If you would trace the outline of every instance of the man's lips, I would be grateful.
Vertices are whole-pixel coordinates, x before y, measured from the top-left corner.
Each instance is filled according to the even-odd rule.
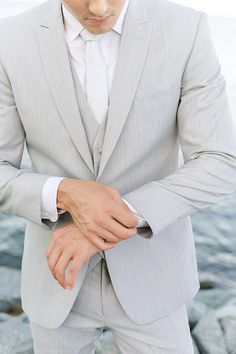
[[[88,22],[95,24],[99,24],[103,23],[109,18],[111,17],[109,16],[107,16],[101,19],[86,18],[85,20]]]

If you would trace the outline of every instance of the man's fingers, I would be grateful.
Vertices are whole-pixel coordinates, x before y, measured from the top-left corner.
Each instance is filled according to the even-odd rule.
[[[53,235],[48,245],[47,250],[45,254],[47,258],[49,258],[52,251],[55,247],[57,240],[59,237],[59,232],[60,232],[60,236],[62,236],[62,232],[60,231],[58,229],[56,236],[55,234],[55,230]]]
[[[54,229],[52,233],[52,237],[49,244],[48,245],[47,250],[45,254],[48,259],[50,256],[50,254],[55,246],[56,240],[61,237],[68,232],[71,228],[75,227],[75,224],[73,223],[69,223],[71,224],[67,224],[59,228]]]
[[[56,278],[55,267],[55,266],[57,263],[63,251],[62,249],[57,247],[58,248],[54,248],[51,253],[49,258],[48,259],[48,264],[53,276],[55,277],[53,278]]]
[[[65,287],[65,273],[66,269],[70,262],[73,257],[73,253],[72,251],[68,251],[68,248],[67,251],[62,253],[58,261],[55,266],[55,271],[56,279],[60,284],[63,287]]]
[[[117,235],[118,241],[123,240],[125,240],[135,235],[137,231],[136,228],[127,228],[123,225],[122,225],[116,220],[112,218],[108,218],[106,221],[106,225],[102,225],[103,229],[101,229],[101,234],[106,235],[106,231],[107,232],[114,236],[115,235]],[[105,239],[109,240],[107,241],[114,242],[114,240],[107,238]]]
[[[105,250],[111,248],[117,245],[117,243],[102,241],[101,242],[101,246],[102,248],[100,249]]]
[[[71,290],[74,286],[75,279],[77,274],[84,262],[84,261],[79,258],[77,257],[79,256],[75,256],[71,262],[69,268],[68,274],[66,278],[65,284],[65,288],[69,290]],[[105,249],[107,249],[112,247],[116,244],[108,243],[104,242],[105,246]]]
[[[106,241],[100,237],[96,235],[91,235],[93,236],[89,237],[89,241],[99,250],[103,250],[109,248],[109,246],[112,247],[117,244],[115,243],[117,242],[112,242]]]
[[[78,257],[74,257],[70,265],[70,267],[66,281],[65,286],[66,289],[71,290],[74,286],[75,278],[77,274],[77,273],[81,267],[83,263]]]
[[[49,244],[45,253],[47,259],[49,259],[52,251],[54,248],[55,244],[55,240],[53,239],[52,238]]]
[[[103,239],[109,242],[116,243],[120,241],[120,239],[113,233],[112,232],[109,228],[104,225],[100,225],[102,226],[97,226],[97,230],[96,234],[101,238],[99,239]]]
[[[133,228],[137,226],[138,222],[138,221],[137,217],[133,214],[131,210],[125,210],[122,206],[122,208],[118,205],[114,207],[114,211],[111,216],[121,224],[126,227],[129,228]]]

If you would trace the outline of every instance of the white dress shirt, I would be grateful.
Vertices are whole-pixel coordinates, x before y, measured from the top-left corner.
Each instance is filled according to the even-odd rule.
[[[79,55],[76,58],[72,57],[72,62],[75,68],[84,91],[86,92],[86,65],[85,58],[86,44],[79,35],[84,28],[81,24],[69,11],[63,4],[62,6],[65,28],[65,37],[69,51],[74,44],[75,38],[77,41],[77,47]],[[101,48],[104,58],[106,66],[108,78],[108,89],[109,95],[111,90],[113,76],[119,49],[120,39],[122,32],[123,24],[126,12],[129,4],[129,0],[126,0],[122,10],[112,30],[104,34],[101,41]],[[67,177],[50,177],[43,186],[41,206],[41,213],[42,219],[48,219],[53,222],[58,221],[58,214],[65,212],[62,210],[57,208],[57,192],[58,186],[62,179]],[[146,220],[142,216],[130,203],[123,198],[124,201],[132,211],[136,212],[139,220],[137,227],[147,226],[148,224]]]

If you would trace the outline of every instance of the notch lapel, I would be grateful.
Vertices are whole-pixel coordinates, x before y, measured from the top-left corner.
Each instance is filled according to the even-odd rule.
[[[117,64],[115,69],[110,97],[110,103],[108,111],[107,123],[103,146],[103,150],[99,169],[97,179],[99,179],[115,147],[124,126],[138,86],[144,64],[151,33],[151,21],[147,18],[145,5],[143,0],[135,0],[131,1],[125,17],[123,31],[117,60]]]
[[[44,19],[41,20],[40,25],[37,30],[37,36],[39,44],[41,58],[50,89],[57,108],[61,118],[76,148],[92,173],[94,174],[94,167],[86,135],[80,114],[70,64],[64,32],[64,27],[61,9],[61,4],[59,0],[50,0],[49,7],[49,11]]]

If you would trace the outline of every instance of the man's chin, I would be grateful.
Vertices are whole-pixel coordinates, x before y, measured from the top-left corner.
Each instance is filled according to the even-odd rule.
[[[95,26],[91,27],[86,26],[86,29],[91,33],[95,34],[99,34],[106,33],[112,30],[112,27],[99,26]]]
[[[105,33],[111,31],[114,25],[113,20],[112,23],[108,20],[109,23],[97,24],[93,24],[93,25],[86,23],[84,23],[84,27],[91,33],[96,34],[100,34]]]

